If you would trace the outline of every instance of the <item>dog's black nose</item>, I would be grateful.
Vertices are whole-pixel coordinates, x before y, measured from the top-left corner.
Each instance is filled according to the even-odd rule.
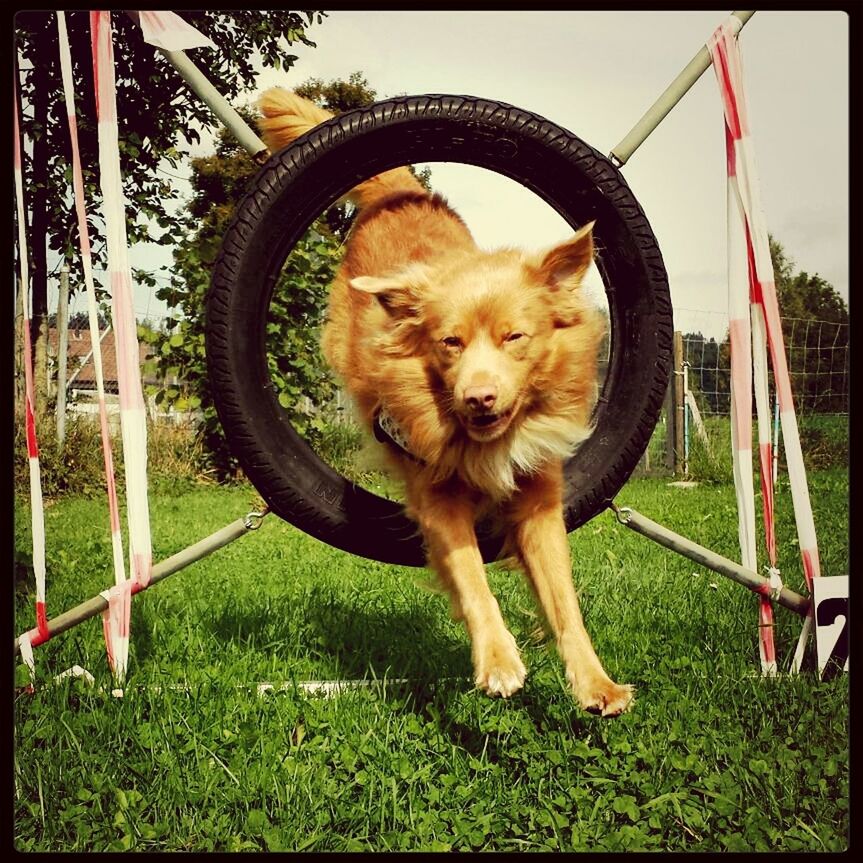
[[[464,395],[464,401],[468,408],[473,411],[490,411],[494,406],[497,399],[497,391],[495,387],[491,385],[484,385],[482,386],[474,386],[466,388]]]

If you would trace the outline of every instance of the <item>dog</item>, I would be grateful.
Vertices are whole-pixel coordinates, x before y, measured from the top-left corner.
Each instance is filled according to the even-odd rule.
[[[622,713],[632,703],[633,687],[615,683],[604,670],[584,626],[574,585],[563,511],[563,463],[588,435],[597,391],[597,353],[605,328],[603,316],[583,295],[580,285],[593,259],[592,222],[569,239],[538,255],[516,249],[480,250],[462,219],[441,196],[428,192],[405,165],[361,181],[347,196],[358,210],[332,287],[321,343],[324,356],[354,400],[367,428],[375,431],[391,465],[404,482],[407,513],[421,528],[429,563],[450,598],[452,616],[464,623],[471,642],[475,684],[488,694],[509,697],[522,687],[527,671],[488,584],[474,526],[479,518],[495,517],[505,537],[504,553],[520,564],[553,635],[574,696],[582,709],[609,717]],[[259,131],[273,153],[333,115],[282,87],[261,94]]]

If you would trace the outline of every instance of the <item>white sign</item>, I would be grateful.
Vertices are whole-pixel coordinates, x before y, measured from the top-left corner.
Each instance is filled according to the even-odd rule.
[[[847,672],[849,665],[849,576],[819,577],[812,579],[812,593],[816,631],[816,643],[819,674],[831,676],[841,670]]]

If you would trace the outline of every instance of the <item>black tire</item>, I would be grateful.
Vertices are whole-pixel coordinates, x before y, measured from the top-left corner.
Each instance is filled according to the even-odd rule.
[[[568,131],[532,113],[495,101],[463,96],[429,95],[395,98],[349,112],[319,126],[269,159],[236,211],[215,266],[207,306],[206,360],[217,411],[230,445],[252,483],[277,515],[319,539],[349,552],[383,562],[422,566],[425,560],[420,535],[399,504],[378,497],[332,471],[293,429],[270,381],[266,366],[265,323],[275,280],[295,244],[319,215],[361,180],[399,165],[453,160],[490,169],[521,183],[551,205],[574,229],[595,218],[597,265],[607,289],[612,336],[608,370],[595,414],[596,430],[566,465],[565,520],[570,531],[604,510],[633,471],[647,444],[660,413],[670,371],[673,326],[667,276],[658,244],[643,212],[622,176],[609,160]],[[494,560],[500,551],[500,541],[481,526],[478,530],[484,560]]]

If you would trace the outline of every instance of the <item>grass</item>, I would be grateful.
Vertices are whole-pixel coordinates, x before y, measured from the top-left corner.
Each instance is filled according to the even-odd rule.
[[[50,676],[79,663],[110,689],[100,625],[91,620],[36,649],[38,685],[33,694],[19,691],[15,703],[15,847],[25,851],[489,850],[834,851],[846,848],[849,826],[848,678],[820,682],[813,673],[767,680],[758,675],[755,600],[744,589],[641,538],[604,512],[570,537],[588,631],[612,676],[639,687],[633,711],[612,721],[581,713],[565,690],[562,668],[553,649],[532,639],[538,618],[520,575],[493,564],[489,579],[522,650],[530,673],[523,691],[507,701],[491,699],[471,689],[469,644],[441,597],[416,587],[423,571],[377,564],[330,549],[270,515],[259,529],[133,600],[131,668],[124,699],[115,699],[74,680],[50,687]],[[104,501],[70,495],[47,507],[49,614],[56,614],[100,591],[112,581]],[[719,484],[672,490],[660,479],[632,480],[616,499],[723,554],[737,556],[733,487]],[[247,485],[156,490],[150,499],[155,558],[165,558],[253,508],[257,497]],[[825,575],[848,573],[847,471],[815,471],[809,477]],[[779,555],[787,585],[803,588],[787,486],[777,494]],[[290,686],[291,681],[374,677],[412,681],[323,699]],[[777,607],[776,641],[783,665],[792,653],[801,621]],[[16,631],[32,626],[32,581],[16,582]],[[23,502],[15,514],[15,543],[25,570],[30,518]],[[290,684],[287,690],[257,696],[253,685],[262,681]]]
[[[38,439],[42,490],[47,499],[71,494],[104,499],[104,458],[98,417],[69,415],[66,424],[64,442],[59,441],[53,416],[37,416]],[[172,488],[179,480],[192,485],[206,481],[209,460],[200,435],[191,426],[154,422],[147,420],[148,450],[148,475],[152,486]],[[29,481],[29,469],[25,439],[25,424],[19,410],[16,416],[14,431],[14,482],[17,489],[26,488]],[[125,483],[119,424],[112,427],[112,455],[118,492],[122,493]]]
[[[849,467],[849,416],[843,415],[800,414],[798,418],[798,430],[806,471],[812,471],[835,467]],[[705,482],[721,484],[727,482],[732,473],[731,429],[728,415],[706,415],[703,420],[709,446],[705,445],[694,426],[690,426],[690,446],[687,478]],[[654,474],[666,472],[666,447],[667,423],[664,411],[648,444],[650,473]],[[753,472],[756,479],[759,474],[757,425],[753,419]],[[783,439],[779,437],[779,469],[784,472],[787,468]],[[639,464],[639,472],[645,473],[645,462]]]

